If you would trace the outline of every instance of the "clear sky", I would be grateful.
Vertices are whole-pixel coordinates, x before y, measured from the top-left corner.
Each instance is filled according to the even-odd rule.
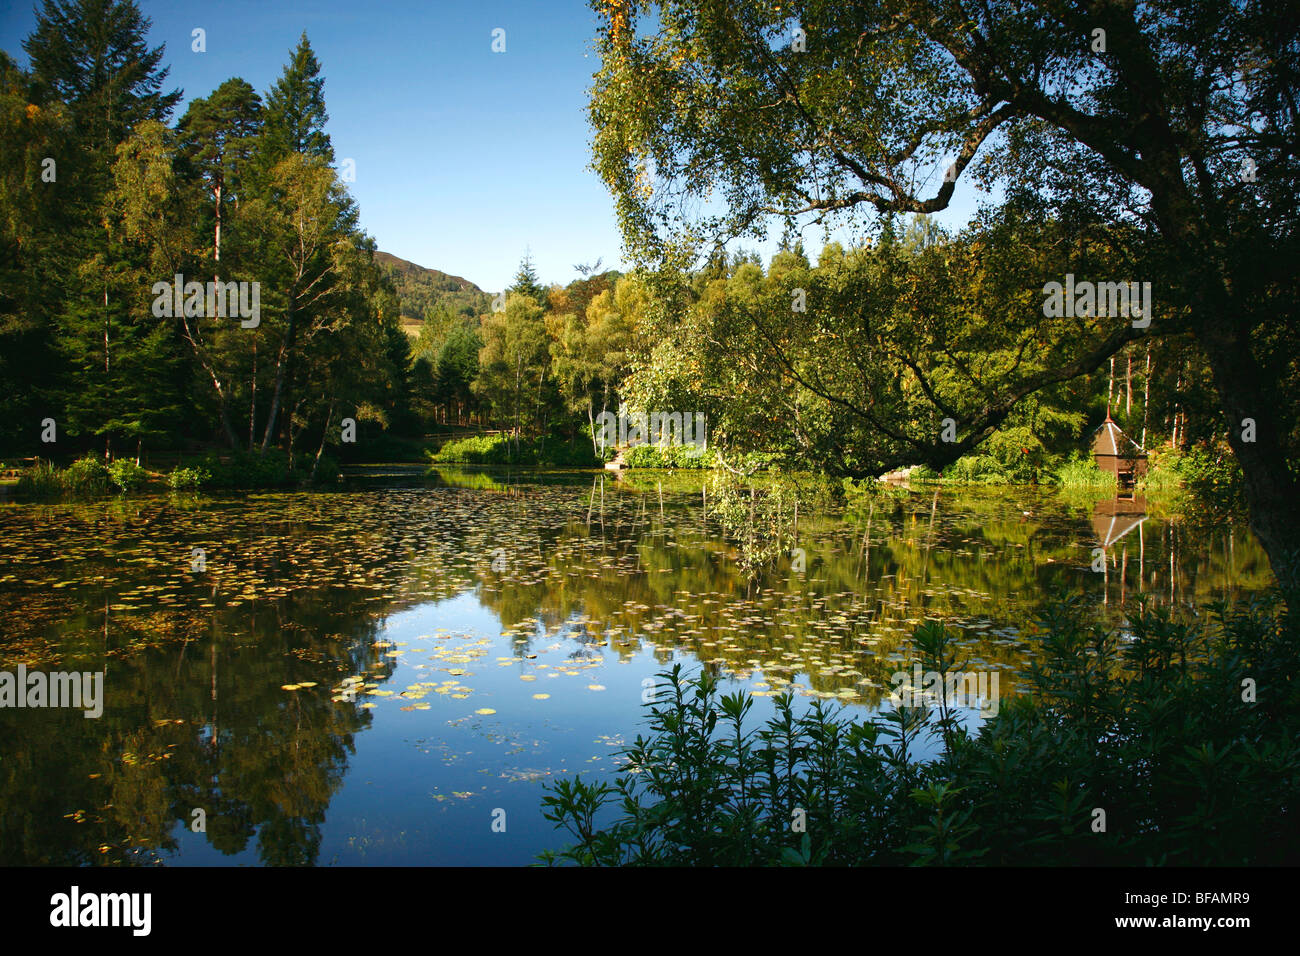
[[[164,61],[170,68],[168,89],[181,88],[186,99],[207,95],[229,76],[241,76],[264,95],[280,74],[302,31],[306,30],[324,75],[329,134],[338,160],[354,159],[357,179],[349,186],[360,207],[362,226],[385,252],[471,280],[493,293],[509,284],[525,252],[530,250],[541,281],[566,283],[579,276],[573,265],[603,259],[602,268],[623,266],[612,200],[589,165],[591,134],[585,107],[597,60],[593,46],[597,18],[584,0],[198,0],[138,0],[142,12],[152,20],[151,45],[166,44]],[[31,2],[0,0],[0,46],[25,67],[21,42],[36,25]],[[961,182],[953,212],[938,218],[963,223],[970,211],[969,185]],[[192,30],[206,30],[206,53],[192,52]],[[505,29],[506,53],[492,52],[492,30]],[[806,244],[811,254],[820,247],[820,236],[808,231]]]

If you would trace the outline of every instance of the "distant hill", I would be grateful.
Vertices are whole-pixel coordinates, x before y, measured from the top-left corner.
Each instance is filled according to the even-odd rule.
[[[490,296],[469,280],[415,264],[385,252],[375,252],[375,260],[391,278],[400,301],[403,320],[409,331],[415,330],[428,312],[442,306],[454,315],[459,314],[475,317],[490,311]]]

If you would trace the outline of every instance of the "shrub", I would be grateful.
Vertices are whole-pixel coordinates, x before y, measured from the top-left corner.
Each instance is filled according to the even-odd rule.
[[[1148,460],[1148,472],[1136,481],[1135,491],[1144,494],[1165,494],[1178,491],[1184,488],[1183,470],[1184,466],[1183,457],[1178,451],[1170,449],[1160,453],[1152,453]]]
[[[435,464],[457,464],[592,467],[600,463],[586,439],[571,442],[551,437],[516,442],[507,435],[482,435],[450,440],[435,453],[429,454],[430,461]]]
[[[1229,450],[1221,448],[1195,448],[1183,454],[1178,464],[1178,472],[1190,492],[1212,513],[1226,515],[1246,514],[1243,474],[1239,463]]]
[[[75,495],[88,496],[106,492],[109,488],[111,480],[110,473],[99,456],[90,454],[70,464],[63,474],[63,481],[65,489]]]
[[[57,498],[65,493],[64,477],[51,462],[38,460],[35,465],[23,471],[17,482],[16,491],[21,496],[33,498]]]
[[[438,463],[489,464],[503,464],[507,462],[509,438],[502,435],[480,435],[449,440],[437,452],[430,455],[431,460]]]
[[[1012,478],[992,455],[979,454],[964,456],[946,468],[943,473],[943,479],[958,483],[995,484],[1007,484]]]
[[[212,475],[203,467],[185,467],[177,466],[167,477],[168,487],[174,491],[188,490],[197,492],[201,486],[210,481]]]
[[[1294,781],[1300,772],[1300,637],[1276,595],[1234,608],[1211,604],[1203,616],[1182,621],[1140,605],[1133,609],[1128,640],[1090,620],[1077,598],[1050,605],[1041,615],[1040,663],[1030,673],[1035,693],[1008,701],[972,735],[955,719],[952,708],[897,707],[867,721],[848,721],[817,699],[799,716],[789,694],[775,698],[775,714],[757,732],[744,725],[753,700],[742,693],[718,696],[718,679],[706,673],[686,681],[679,665],[666,674],[668,700],[650,708],[650,733],[624,750],[628,771],[610,783],[562,779],[546,787],[543,814],[577,841],[565,849],[541,854],[546,862],[712,866],[769,864],[1218,865],[1280,865],[1300,855],[1300,828],[1294,820]],[[925,669],[945,674],[958,670],[956,636],[934,621],[917,627],[913,640]],[[915,744],[926,737],[940,744],[938,757],[918,761]],[[1092,832],[1095,807],[1108,810],[1106,831]],[[1244,678],[1268,693],[1243,700]],[[801,834],[790,826],[798,810],[807,822]]]
[[[48,461],[40,461],[20,475],[16,488],[18,494],[25,497],[45,499],[58,498],[68,495],[87,497],[105,493],[111,484],[109,471],[98,456],[90,454],[74,462],[65,469],[60,469]]]
[[[226,489],[273,488],[290,484],[295,476],[289,472],[287,455],[279,450],[272,449],[263,453],[235,452],[225,459],[213,454],[208,455],[199,466],[209,474],[209,485],[214,488]]]
[[[107,468],[109,480],[122,492],[127,493],[137,490],[148,481],[148,472],[131,459],[123,458],[114,460]]]
[[[644,443],[632,447],[625,452],[624,460],[628,468],[661,469],[708,469],[715,466],[716,456],[712,449],[701,450],[693,445],[660,445]]]
[[[1057,468],[1054,474],[1056,481],[1064,488],[1080,488],[1113,489],[1117,487],[1117,479],[1114,473],[1104,471],[1098,467],[1094,458],[1075,451],[1070,458]]]

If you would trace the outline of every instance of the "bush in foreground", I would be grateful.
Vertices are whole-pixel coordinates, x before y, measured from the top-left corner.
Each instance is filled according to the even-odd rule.
[[[1238,607],[1213,606],[1204,617],[1184,622],[1140,607],[1129,640],[1087,621],[1078,602],[1062,602],[1044,612],[1033,694],[1011,700],[974,735],[966,733],[951,707],[893,709],[871,721],[850,722],[818,700],[799,716],[789,695],[775,698],[776,714],[755,732],[744,725],[753,700],[742,693],[719,696],[716,679],[706,674],[688,682],[674,666],[667,704],[651,707],[650,732],[623,752],[629,764],[612,785],[565,778],[548,787],[543,813],[577,841],[542,860],[593,865],[1248,865],[1293,863],[1300,851],[1297,793],[1300,780],[1300,657],[1295,628],[1277,598]],[[932,621],[913,635],[926,670],[959,671],[954,636]],[[918,761],[915,746],[927,734],[942,742],[940,757]]]

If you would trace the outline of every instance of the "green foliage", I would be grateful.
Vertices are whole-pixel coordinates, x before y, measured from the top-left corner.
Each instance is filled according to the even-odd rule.
[[[332,161],[333,151],[325,126],[328,120],[323,93],[324,77],[320,75],[320,66],[304,31],[280,77],[266,98],[261,160],[268,168],[292,153],[306,154]]]
[[[1104,471],[1098,467],[1094,458],[1089,455],[1075,453],[1057,468],[1053,476],[1062,487],[1085,489],[1113,489],[1117,487],[1117,479],[1113,473]]]
[[[1034,694],[1007,701],[972,736],[945,700],[932,709],[899,706],[864,722],[848,721],[818,700],[796,715],[792,694],[774,697],[775,712],[757,732],[743,725],[753,700],[742,694],[719,696],[718,679],[705,672],[687,681],[679,664],[663,675],[668,699],[650,705],[649,732],[623,751],[628,764],[612,784],[562,779],[547,787],[543,813],[577,842],[543,858],[586,865],[969,865],[1254,865],[1286,862],[1300,852],[1300,830],[1290,818],[1291,782],[1300,770],[1300,688],[1293,679],[1300,657],[1295,624],[1275,596],[1237,607],[1211,605],[1201,617],[1175,621],[1166,611],[1134,607],[1130,641],[1092,622],[1077,599],[1048,605],[1039,622],[1044,663],[1033,670]],[[933,621],[919,626],[912,638],[923,667],[945,676],[959,670],[956,636]],[[928,737],[941,745],[937,759],[917,760],[916,743]],[[1094,807],[1106,810],[1105,831],[1094,830]]]
[[[63,481],[68,491],[76,496],[89,496],[102,493],[108,490],[111,478],[109,469],[105,466],[101,457],[91,454],[83,457],[72,463],[63,474]]]
[[[1148,458],[1148,472],[1137,480],[1135,489],[1138,493],[1146,495],[1167,495],[1176,494],[1186,490],[1186,481],[1184,477],[1184,458],[1182,453],[1173,449],[1166,449],[1159,452],[1152,452]]]
[[[310,461],[296,460],[294,469],[290,471],[288,456],[284,453],[273,449],[263,453],[237,452],[225,456],[212,454],[205,457],[198,469],[208,474],[203,484],[211,488],[224,490],[273,488],[286,487],[305,482],[309,479]],[[329,480],[332,476],[327,472],[317,471],[317,481]]]
[[[650,443],[643,443],[632,447],[624,453],[624,462],[628,468],[655,469],[710,469],[716,466],[716,455],[711,448],[702,450],[693,445],[680,444],[670,445],[658,445]]]
[[[108,492],[110,484],[115,484],[113,467],[118,466],[118,462],[113,462],[112,466],[104,467],[104,460],[97,455],[92,454],[76,460],[66,468],[60,468],[51,462],[40,460],[18,476],[18,483],[15,490],[20,498],[91,498]],[[126,466],[119,466],[117,474],[126,475]],[[130,467],[144,474],[144,470],[135,466],[135,462],[129,462]]]
[[[411,318],[436,321],[442,316],[474,319],[490,310],[490,296],[469,280],[415,264],[387,253],[376,252],[375,261],[387,278],[391,281],[400,302],[402,314]]]
[[[996,484],[1008,484],[1009,477],[997,459],[990,455],[978,454],[964,456],[945,469],[942,474],[943,480],[961,483]]]
[[[1245,512],[1245,502],[1242,471],[1239,463],[1225,448],[1195,448],[1182,455],[1175,465],[1176,471],[1189,491],[1205,506],[1224,514],[1240,514]]]
[[[36,15],[36,29],[22,42],[35,80],[43,93],[70,102],[75,120],[94,149],[109,151],[139,122],[164,119],[181,98],[181,91],[160,92],[170,71],[161,65],[165,47],[148,48],[145,40],[151,25],[134,0],[45,0]]]
[[[108,477],[112,484],[117,487],[120,492],[127,493],[139,490],[148,481],[149,473],[132,459],[120,458],[113,461],[108,467]]]
[[[437,452],[429,454],[431,461],[438,463],[482,464],[505,464],[508,459],[510,439],[502,435],[480,435],[447,441]]]
[[[196,492],[211,480],[211,475],[204,467],[187,467],[177,466],[167,476],[167,483],[169,488],[174,491],[191,491]]]
[[[57,498],[65,493],[66,487],[63,474],[50,461],[37,461],[33,466],[25,470],[20,474],[15,490],[20,497],[39,499]]]
[[[427,453],[432,464],[517,465],[572,467],[592,467],[599,464],[589,444],[582,442],[569,442],[552,437],[516,442],[506,435],[481,435],[448,441],[435,453]]]

